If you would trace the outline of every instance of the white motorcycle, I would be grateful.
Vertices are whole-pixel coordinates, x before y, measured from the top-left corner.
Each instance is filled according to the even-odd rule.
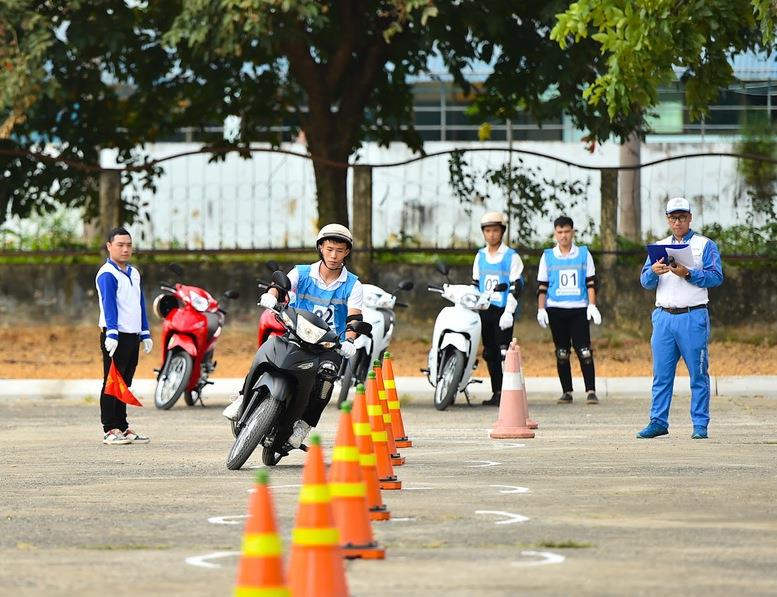
[[[429,382],[435,389],[434,404],[437,410],[444,410],[453,403],[458,392],[463,392],[469,404],[470,398],[467,388],[471,383],[481,383],[481,380],[471,380],[471,376],[477,365],[477,357],[481,336],[481,321],[478,312],[489,308],[493,294],[507,289],[508,285],[504,283],[498,284],[489,290],[482,292],[470,284],[452,284],[448,282],[441,286],[429,285],[427,290],[439,293],[454,305],[442,309],[436,319],[432,339],[432,344],[428,357],[428,368],[420,370],[426,374]],[[438,263],[435,268],[447,278],[449,270],[446,264]]]
[[[372,334],[361,334],[354,342],[356,350],[354,356],[344,362],[344,368],[339,382],[340,386],[338,390],[338,406],[347,399],[350,389],[365,381],[374,361],[382,359],[384,353],[388,347],[393,333],[395,320],[395,307],[407,307],[405,303],[397,302],[396,295],[387,292],[375,285],[363,284],[363,321],[372,325]],[[397,290],[410,291],[413,287],[413,282],[409,280],[403,280],[398,283]]]

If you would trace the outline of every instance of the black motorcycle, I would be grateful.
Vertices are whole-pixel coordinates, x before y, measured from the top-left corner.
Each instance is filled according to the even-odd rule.
[[[233,423],[233,432],[236,438],[227,458],[227,469],[237,470],[244,464],[258,446],[262,445],[262,460],[265,465],[274,466],[293,449],[287,442],[294,424],[304,413],[310,396],[315,387],[316,395],[322,395],[330,389],[323,384],[333,384],[339,369],[327,356],[340,347],[339,337],[324,320],[313,313],[284,305],[285,297],[291,286],[287,276],[282,271],[274,271],[270,287],[278,291],[280,295],[275,315],[287,331],[282,335],[271,335],[257,351],[242,390],[243,401],[237,421]],[[360,334],[369,333],[372,328],[369,324],[357,321],[349,324],[348,329]]]

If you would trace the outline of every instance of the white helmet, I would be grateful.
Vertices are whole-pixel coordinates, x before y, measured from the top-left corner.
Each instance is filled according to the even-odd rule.
[[[502,226],[503,230],[506,230],[508,224],[506,215],[500,212],[488,212],[481,217],[480,225],[481,229],[482,229],[488,226],[493,226],[497,225]]]
[[[334,224],[328,224],[321,228],[316,239],[316,247],[320,246],[323,241],[328,239],[333,241],[346,243],[351,250],[353,243],[353,237],[351,231],[346,227],[342,225],[332,223]]]

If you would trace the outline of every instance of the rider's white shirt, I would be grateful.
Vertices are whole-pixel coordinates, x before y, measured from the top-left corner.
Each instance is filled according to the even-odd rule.
[[[338,278],[328,284],[321,278],[319,270],[321,266],[321,261],[311,264],[310,271],[310,276],[318,287],[324,290],[333,290],[344,284],[347,280],[347,269],[343,267]],[[352,289],[347,302],[348,309],[363,310],[363,287],[361,282],[357,280]],[[291,281],[290,302],[294,301],[299,280],[299,272],[295,266],[288,274],[289,281]]]

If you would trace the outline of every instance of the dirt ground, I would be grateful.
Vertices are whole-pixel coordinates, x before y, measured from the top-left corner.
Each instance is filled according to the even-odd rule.
[[[97,327],[84,325],[75,327],[57,326],[0,327],[0,378],[33,378],[66,379],[94,378],[102,376],[98,350],[99,334]],[[777,375],[777,346],[753,342],[716,341],[710,344],[710,371],[712,375]],[[594,338],[594,346],[597,375],[602,377],[651,376],[651,354],[649,341],[627,338]],[[254,327],[234,325],[225,328],[216,348],[217,371],[214,375],[220,377],[240,377],[245,374],[255,350],[256,334]],[[429,344],[422,339],[397,339],[391,342],[396,375],[420,375],[419,368],[426,366]],[[555,361],[552,344],[549,337],[541,342],[533,338],[520,341],[524,362],[524,373],[528,376],[556,376]],[[153,368],[160,365],[161,353],[157,342],[151,356],[142,356],[136,378],[153,377]],[[482,359],[477,375],[488,376]],[[578,364],[573,360],[573,375],[579,374]],[[685,367],[681,362],[678,369],[685,374]],[[155,341],[158,337],[158,330],[153,330]],[[524,337],[519,327],[519,338]]]
[[[386,561],[355,561],[345,564],[353,596],[603,595],[768,595],[777,588],[777,505],[774,488],[777,453],[777,399],[715,397],[709,441],[691,441],[687,399],[675,398],[670,436],[653,440],[635,440],[634,434],[646,421],[649,398],[625,397],[604,401],[598,406],[558,406],[552,399],[531,401],[532,416],[541,424],[534,439],[494,442],[485,436],[497,413],[491,408],[455,406],[442,413],[431,408],[426,394],[403,406],[406,429],[416,445],[403,451],[408,463],[396,469],[404,489],[382,494],[393,520],[374,524],[375,539],[388,551]],[[0,595],[39,596],[227,595],[233,591],[248,496],[259,458],[253,457],[243,471],[227,471],[224,462],[232,438],[219,412],[225,403],[164,411],[146,408],[131,410],[132,424],[152,437],[150,445],[104,446],[99,442],[98,407],[93,400],[0,399],[0,477],[3,486],[0,513]],[[294,454],[269,472],[286,554],[296,512],[303,454]],[[326,454],[331,455],[337,411],[329,407],[320,426]]]

